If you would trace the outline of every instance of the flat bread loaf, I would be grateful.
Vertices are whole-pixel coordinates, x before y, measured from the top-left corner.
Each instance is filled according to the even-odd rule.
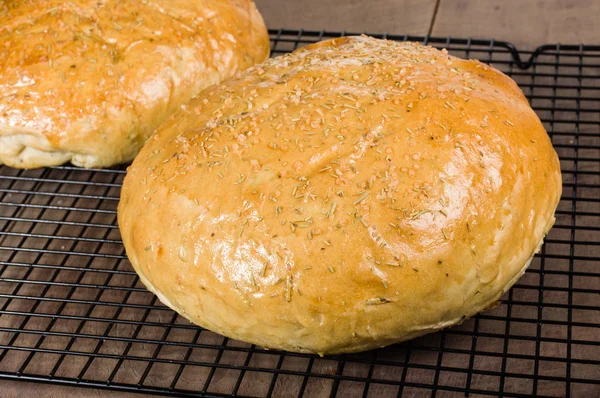
[[[127,172],[118,211],[119,225],[129,259],[145,285],[166,304],[196,324],[227,336],[269,348],[326,354],[361,351],[398,342],[454,325],[494,304],[523,273],[554,222],[554,212],[561,195],[561,176],[558,158],[542,124],[515,83],[496,69],[476,61],[462,60],[427,46],[361,37],[349,37],[322,42],[265,62],[206,90],[163,125],[148,142]]]
[[[154,129],[176,110],[204,88],[268,58],[269,40],[263,21],[252,0],[214,0],[208,1],[186,0],[80,0],[70,1],[48,0],[9,0],[0,3],[0,162],[14,167],[29,168],[56,165],[68,162],[85,167],[104,167],[132,160]]]

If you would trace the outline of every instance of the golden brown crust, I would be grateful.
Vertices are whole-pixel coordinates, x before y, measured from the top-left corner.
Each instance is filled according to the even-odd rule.
[[[352,352],[383,346],[450,326],[494,303],[520,277],[554,221],[554,212],[562,190],[559,162],[544,128],[515,83],[495,69],[475,61],[461,60],[433,48],[362,37],[329,40],[268,61],[205,91],[161,127],[136,158],[125,179],[119,211],[119,223],[128,256],[144,284],[170,306],[197,324],[228,336],[272,348],[322,353]]]
[[[153,130],[181,105],[202,89],[268,58],[269,40],[263,21],[252,0],[149,0],[145,1],[83,0],[66,2],[57,0],[29,1],[7,1],[0,13],[0,162],[16,167],[27,168],[60,164],[68,161],[84,167],[101,167],[132,160]]]

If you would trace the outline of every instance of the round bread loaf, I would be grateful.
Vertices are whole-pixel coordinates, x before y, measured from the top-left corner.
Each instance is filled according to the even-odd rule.
[[[545,130],[515,82],[495,69],[476,61],[461,60],[433,48],[364,37],[350,37],[321,42],[263,63],[204,91],[156,132],[130,167],[124,182],[118,214],[120,228],[129,259],[143,282],[161,301],[198,325],[230,337],[270,348],[325,354],[359,351],[384,346],[454,325],[492,305],[522,275],[554,221],[554,212],[561,194],[561,177],[558,159]]]
[[[263,20],[252,0],[126,0],[21,0],[17,1],[0,1],[0,164],[23,168],[50,166],[70,162],[81,167],[105,167],[132,160],[152,132],[176,110],[204,88],[266,59],[269,53],[269,38]]]

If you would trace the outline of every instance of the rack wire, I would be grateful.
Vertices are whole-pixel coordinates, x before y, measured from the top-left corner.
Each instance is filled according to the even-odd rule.
[[[600,393],[600,46],[545,45],[532,52],[519,52],[509,43],[487,40],[378,35],[395,40],[411,40],[446,48],[455,55],[489,62],[516,79],[547,128],[561,161],[565,189],[557,213],[557,222],[526,274],[502,299],[500,305],[450,329],[398,345],[361,354],[326,357],[272,351],[228,339],[188,323],[144,289],[126,258],[116,223],[116,209],[125,167],[102,170],[86,170],[68,166],[25,171],[0,166],[0,379],[13,379],[178,396],[372,396],[504,396],[508,397],[553,396],[592,397]],[[272,55],[278,55],[319,40],[344,35],[340,32],[271,30]]]

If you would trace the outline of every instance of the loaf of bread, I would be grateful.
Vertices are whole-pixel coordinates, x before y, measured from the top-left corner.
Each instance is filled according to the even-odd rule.
[[[166,304],[198,325],[233,338],[275,349],[326,354],[360,351],[390,344],[449,327],[495,304],[523,273],[554,222],[554,212],[562,192],[559,160],[542,125],[515,83],[496,69],[473,60],[462,60],[432,48],[365,37],[348,37],[322,42],[265,62],[206,90],[162,126],[141,151],[125,177],[118,214],[120,228],[127,253],[142,282]]]
[[[71,1],[47,0],[10,0],[0,2],[0,162],[14,167],[27,168],[56,165],[68,162],[85,167],[103,167],[132,160],[152,132],[173,112],[204,88],[268,58],[269,40],[263,21],[252,0],[149,0],[81,0]]]

